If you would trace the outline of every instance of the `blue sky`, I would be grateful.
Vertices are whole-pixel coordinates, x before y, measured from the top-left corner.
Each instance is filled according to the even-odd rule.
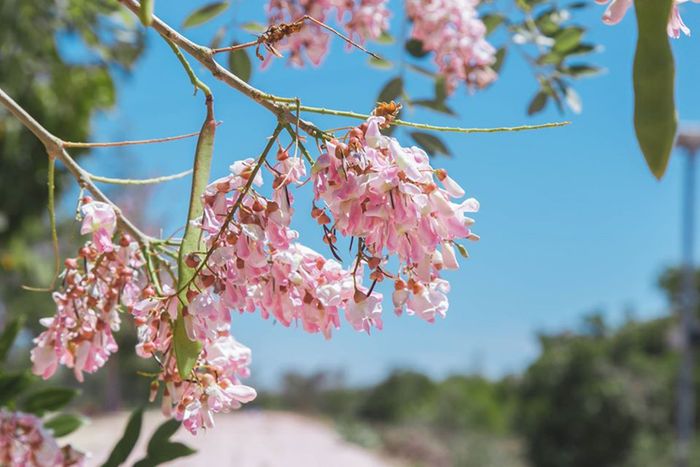
[[[475,228],[483,240],[470,248],[471,257],[459,271],[446,274],[453,286],[448,317],[430,326],[414,317],[395,318],[387,305],[384,330],[369,336],[344,328],[330,340],[264,321],[257,315],[234,316],[233,333],[254,350],[253,382],[271,386],[285,370],[343,369],[351,382],[361,383],[375,380],[394,367],[414,367],[438,377],[457,371],[479,370],[492,377],[523,369],[538,352],[536,332],[574,326],[586,312],[601,309],[614,321],[619,321],[626,309],[634,309],[640,318],[666,314],[664,299],[654,283],[660,271],[678,261],[682,159],[675,154],[664,181],[658,183],[647,171],[635,141],[632,120],[631,68],[636,34],[633,13],[615,28],[600,24],[603,8],[592,4],[579,18],[590,28],[587,38],[603,47],[590,61],[607,69],[603,75],[576,83],[584,104],[583,114],[565,116],[574,123],[566,128],[514,134],[444,135],[455,156],[434,160],[434,165],[446,168],[482,205]],[[197,131],[203,118],[202,97],[192,97],[191,86],[168,46],[151,33],[146,54],[130,76],[119,76],[119,106],[96,118],[94,140],[138,139]],[[330,55],[321,68],[291,69],[280,61],[264,72],[255,70],[251,84],[279,95],[300,96],[305,103],[368,113],[382,84],[398,72],[368,68],[364,54],[344,51],[344,45],[334,39]],[[450,104],[462,115],[458,120],[421,110],[405,115],[407,119],[445,125],[489,127],[562,120],[553,108],[531,119],[524,111],[537,86],[525,64],[512,53],[495,86],[471,96],[461,87]],[[217,134],[213,177],[222,176],[234,160],[258,155],[275,123],[269,113],[222,85],[197,66],[196,70],[215,92],[217,118],[224,121]],[[83,159],[90,170],[103,175],[143,176],[173,173],[190,168],[194,140],[122,150],[100,150]],[[682,121],[700,120],[700,66],[697,59],[700,48],[697,38],[683,38],[673,43],[677,61],[678,107]],[[185,180],[157,188],[147,208],[170,231],[183,224],[189,187]],[[306,217],[311,199],[307,188],[298,194],[297,225],[305,243],[324,252],[319,231]],[[179,25],[189,10],[205,1],[158,3],[159,13],[172,25]],[[262,1],[240,1],[235,11],[237,21],[262,20]],[[194,40],[207,43],[218,24],[231,20],[232,9],[219,22],[187,32]],[[700,6],[683,5],[685,23],[700,34]],[[410,96],[429,95],[430,83],[417,78],[407,84]],[[323,126],[336,127],[354,123],[343,119],[309,117]],[[398,47],[374,47],[380,54],[396,58]],[[250,37],[241,32],[239,41]]]

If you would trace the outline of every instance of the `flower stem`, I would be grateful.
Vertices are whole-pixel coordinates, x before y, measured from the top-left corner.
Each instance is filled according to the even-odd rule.
[[[402,126],[442,132],[467,133],[485,133],[512,132],[533,130],[566,126],[572,122],[567,121],[546,123],[542,124],[516,126],[510,127],[478,128],[468,128],[440,126],[410,122],[396,119],[390,123],[393,125]],[[306,112],[365,120],[371,115],[347,111],[307,106],[302,105],[299,110]]]

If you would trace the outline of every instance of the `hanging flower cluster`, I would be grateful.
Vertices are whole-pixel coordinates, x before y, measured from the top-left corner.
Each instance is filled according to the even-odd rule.
[[[407,13],[413,23],[411,37],[421,42],[425,51],[434,52],[434,59],[439,73],[445,77],[447,93],[452,93],[460,83],[465,82],[469,88],[484,88],[496,79],[497,75],[491,67],[495,62],[495,49],[486,39],[486,28],[479,16],[477,10],[480,0],[407,0],[406,5]]]
[[[267,5],[268,19],[269,24],[274,25],[294,22],[308,15],[317,20],[325,23],[332,15],[335,9],[337,19],[349,36],[362,42],[377,39],[384,31],[388,30],[390,13],[388,9],[388,0],[270,0]],[[328,52],[330,38],[327,31],[316,24],[308,23],[298,32],[286,38],[278,45],[279,49],[289,51],[289,63],[301,67],[304,63],[305,54],[313,65],[319,65]]]
[[[192,224],[201,230],[204,251],[195,251],[182,259],[196,274],[179,291],[161,278],[150,257],[151,250],[117,231],[117,217],[111,205],[83,198],[81,232],[92,236],[75,258],[66,259],[62,289],[53,295],[58,310],[55,316],[41,321],[48,328],[36,338],[32,356],[34,372],[48,379],[60,364],[72,368],[78,380],[102,367],[117,347],[113,334],[121,325],[120,313],[131,314],[137,329],[136,354],[157,362],[160,368],[151,383],[151,401],[162,388],[162,412],[182,422],[191,433],[214,426],[213,414],[237,409],[257,396],[255,390],[240,382],[249,375],[252,351],[231,337],[231,312],[259,312],[265,320],[271,317],[285,326],[299,323],[305,331],[330,337],[343,318],[356,330],[382,329],[382,294],[374,290],[377,283],[389,278],[394,284],[393,300],[396,313],[416,314],[430,323],[447,312],[449,284],[440,276],[441,270],[458,268],[454,248],[463,249],[458,240],[479,238],[469,230],[473,220],[465,215],[478,210],[476,199],[455,202],[465,191],[442,170],[433,169],[424,150],[402,147],[396,139],[384,136],[379,131],[396,115],[396,105],[379,106],[374,116],[339,140],[327,141],[309,176],[304,161],[280,146],[275,162],[249,159],[233,163],[229,175],[211,183],[202,195],[203,215]],[[331,259],[299,243],[299,234],[290,227],[294,209],[293,188],[311,181],[316,199],[311,214],[323,230],[323,238],[339,261]],[[178,331],[202,347],[190,374],[180,375],[174,343]],[[338,234],[352,238],[357,252],[348,270],[341,264],[336,245]],[[265,170],[272,176],[271,189],[263,193],[263,174]],[[392,257],[398,259],[398,271],[390,273],[387,266]],[[364,285],[364,270],[369,270],[370,286]]]
[[[614,25],[620,22],[624,17],[630,7],[634,4],[634,0],[595,0],[599,4],[609,4],[603,16],[603,23],[610,25]],[[690,36],[690,29],[684,23],[680,15],[678,5],[690,1],[700,4],[700,0],[674,0],[667,27],[667,32],[670,37],[678,39],[681,32],[687,36]]]
[[[231,165],[231,175],[211,183],[204,196],[205,211],[202,226],[208,246],[212,252],[207,268],[202,270],[201,285],[210,287],[196,299],[208,303],[216,303],[218,299],[211,296],[217,294],[219,303],[228,309],[249,312],[259,310],[264,318],[272,317],[285,326],[299,322],[307,332],[320,333],[329,338],[340,322],[340,313],[344,310],[346,318],[356,330],[367,330],[374,325],[381,327],[381,294],[373,293],[368,297],[361,293],[361,302],[373,303],[373,307],[365,313],[358,313],[355,300],[358,271],[354,276],[334,260],[328,259],[297,241],[298,233],[289,227],[292,214],[293,196],[288,187],[301,181],[306,174],[303,162],[299,157],[290,157],[286,150],[279,150],[276,165],[268,167],[274,177],[272,196],[268,199],[251,187],[242,198],[240,194],[246,185],[263,186],[261,173],[253,174],[255,163],[251,158]],[[202,320],[197,314],[191,319],[202,324]],[[235,217],[229,215],[236,208]],[[202,326],[193,325],[201,330]]]
[[[121,235],[116,245],[111,241],[116,229],[116,216],[111,206],[86,198],[82,207],[84,217],[81,233],[92,233],[92,240],[81,248],[77,257],[67,259],[62,277],[64,288],[52,295],[58,309],[54,317],[41,319],[41,324],[48,328],[35,339],[36,346],[31,353],[34,372],[47,379],[56,371],[58,364],[72,368],[77,379],[83,382],[83,371],[93,373],[103,366],[111,354],[118,349],[112,333],[118,331],[121,323],[118,308],[119,304],[129,307],[139,299],[144,280],[141,271],[144,261],[138,244],[127,235]]]
[[[239,343],[230,334],[230,314],[215,302],[206,302],[201,298],[195,298],[183,312],[189,318],[196,316],[203,324],[199,332],[192,332],[192,325],[187,328],[192,339],[204,345],[192,375],[182,378],[178,372],[173,345],[173,323],[177,316],[178,300],[171,288],[165,286],[164,297],[155,296],[152,290],[148,291],[152,296],[137,303],[132,309],[138,334],[137,354],[145,359],[159,356],[162,367],[157,379],[151,385],[151,401],[155,400],[160,385],[163,384],[162,411],[165,415],[180,420],[191,433],[195,434],[203,427],[211,429],[214,425],[213,414],[240,408],[242,404],[252,400],[257,396],[254,389],[241,384],[240,378],[249,376],[249,365],[251,361],[251,350]]]
[[[385,117],[377,116],[351,131],[346,142],[332,141],[327,144],[327,152],[321,155],[314,166],[312,174],[316,199],[324,201],[333,219],[332,230],[359,239],[357,262],[361,260],[372,270],[370,277],[375,283],[387,278],[394,281],[395,291],[392,298],[397,315],[405,308],[408,314],[414,314],[432,323],[436,316],[444,316],[448,307],[446,294],[450,285],[439,276],[442,269],[454,269],[458,267],[454,246],[459,239],[477,240],[478,236],[471,232],[470,225],[475,221],[464,214],[478,211],[479,205],[473,197],[457,204],[451,199],[464,197],[464,190],[442,170],[433,170],[425,152],[417,147],[404,148],[396,139],[381,135],[380,129],[385,123]],[[399,271],[395,274],[386,273],[385,264],[392,255],[399,260]],[[313,214],[321,224],[332,222],[325,210],[317,208]]]
[[[36,416],[20,412],[10,412],[0,408],[0,466],[52,467],[56,466],[65,467],[71,466],[78,467],[85,465],[85,455],[69,446],[60,447],[50,432],[44,428],[41,420]]]
[[[113,333],[119,330],[121,322],[119,306],[131,313],[137,326],[138,338],[136,353],[143,358],[157,358],[162,368],[153,384],[154,398],[160,383],[164,383],[162,412],[183,421],[188,430],[194,433],[202,426],[213,427],[212,413],[227,411],[255,398],[256,394],[253,389],[240,384],[239,377],[249,376],[250,350],[234,340],[229,333],[230,317],[223,309],[218,316],[218,326],[212,317],[201,324],[207,330],[191,337],[204,345],[192,377],[181,378],[177,371],[173,345],[173,324],[177,315],[178,301],[171,287],[164,286],[163,296],[157,296],[155,289],[145,278],[144,267],[145,261],[138,244],[125,234],[120,235],[118,243],[112,243],[116,227],[116,214],[110,205],[85,198],[82,207],[83,219],[81,234],[92,234],[92,239],[81,248],[78,257],[66,259],[62,290],[53,294],[57,309],[56,316],[41,321],[48,329],[37,337],[31,355],[34,373],[48,379],[55,372],[59,364],[72,368],[78,381],[83,381],[83,371],[90,373],[97,371],[118,348]],[[211,306],[195,300],[190,306],[191,314],[202,317],[213,310]]]

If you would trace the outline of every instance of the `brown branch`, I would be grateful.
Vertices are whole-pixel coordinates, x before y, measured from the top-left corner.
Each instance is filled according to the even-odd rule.
[[[87,173],[67,152],[64,147],[64,142],[42,126],[16,102],[0,88],[0,103],[42,142],[49,157],[59,160],[77,180],[79,184],[90,192],[96,200],[109,204],[115,211],[120,226],[142,244],[149,244],[153,239],[144,233],[122,214],[121,210],[91,181]]]
[[[211,49],[213,55],[214,54],[229,52],[232,52],[243,49],[255,46],[259,44],[259,40],[260,39],[240,44],[238,44],[226,47],[218,48]]]

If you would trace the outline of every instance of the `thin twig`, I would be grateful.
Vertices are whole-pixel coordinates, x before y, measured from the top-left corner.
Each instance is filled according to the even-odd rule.
[[[570,124],[570,121],[554,122],[541,124],[507,127],[477,128],[450,127],[410,122],[396,119],[389,123],[393,125],[410,127],[434,131],[444,132],[465,133],[485,133],[512,132],[534,130],[566,126]],[[365,120],[371,115],[353,112],[307,106],[301,106],[300,111],[306,112]]]
[[[383,60],[383,58],[365,48],[348,37],[333,28],[309,15],[305,15],[301,20],[308,20],[326,29],[344,40],[353,46],[366,53],[378,60]]]
[[[259,40],[256,40],[248,42],[234,45],[226,47],[218,48],[211,49],[212,54],[216,54],[220,53],[231,52],[255,46],[259,44]]]
[[[22,285],[22,289],[34,292],[49,292],[53,290],[55,286],[56,280],[60,272],[60,257],[58,235],[56,225],[55,202],[55,158],[49,156],[48,173],[48,208],[51,236],[54,259],[54,273],[49,287],[34,287]]]
[[[63,145],[64,142],[47,130],[40,124],[16,102],[0,88],[0,103],[6,108],[28,129],[43,143],[49,156],[61,161],[71,174],[78,180],[79,184],[90,192],[96,200],[106,203],[113,207],[121,227],[135,238],[143,245],[155,240],[138,229],[121,211],[90,179],[86,171],[68,154]]]
[[[176,44],[166,36],[161,34],[161,36],[168,44],[182,65],[195,89],[193,90],[196,95],[197,89],[201,89],[207,97],[211,97],[212,94],[208,86],[198,78],[191,66]]]
[[[175,136],[142,140],[137,140],[113,142],[73,142],[63,141],[63,148],[95,148],[118,147],[137,145],[142,145],[160,143],[175,141],[195,137],[199,135],[199,131],[191,133]],[[224,122],[217,122],[217,126],[222,124]]]
[[[285,124],[285,129],[295,141],[300,149],[305,158],[309,163],[312,167],[315,162],[311,156],[309,152],[300,140],[298,133],[293,130],[290,124]]]
[[[93,174],[86,171],[86,175],[92,180],[97,182],[120,185],[139,185],[156,184],[183,178],[191,174],[194,170],[190,169],[189,170],[172,175],[143,179],[127,179],[104,177]]]

